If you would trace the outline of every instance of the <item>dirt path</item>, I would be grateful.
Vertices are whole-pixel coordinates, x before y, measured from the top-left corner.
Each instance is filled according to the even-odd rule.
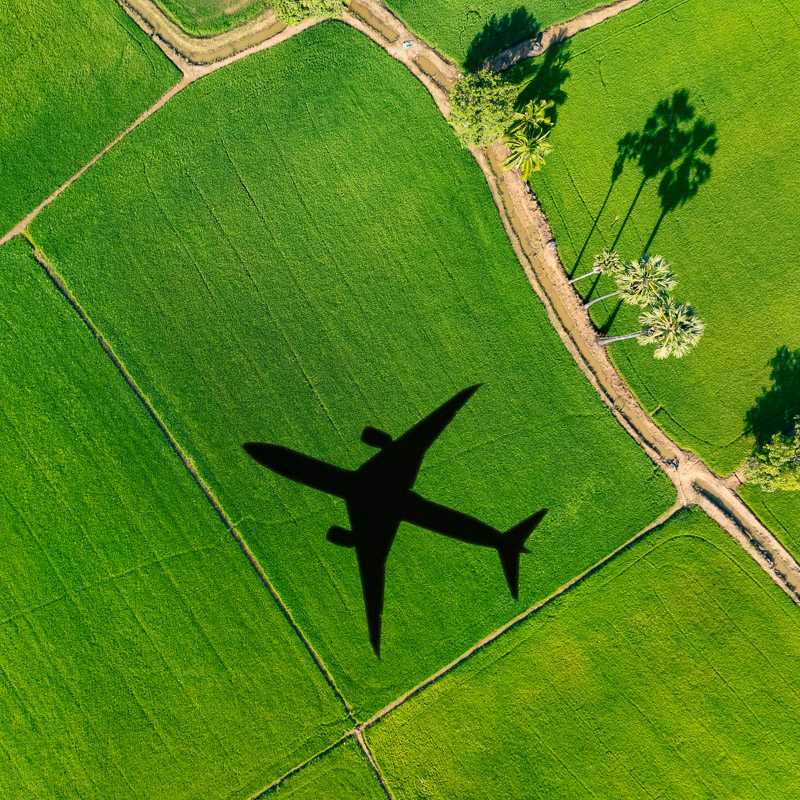
[[[539,55],[555,40],[569,38],[582,31],[592,27],[644,1],[642,0],[616,0],[606,5],[593,9],[565,23],[555,25],[542,32],[541,36],[526,40],[505,50],[488,61],[488,65],[492,70],[501,71],[508,69],[519,61]]]

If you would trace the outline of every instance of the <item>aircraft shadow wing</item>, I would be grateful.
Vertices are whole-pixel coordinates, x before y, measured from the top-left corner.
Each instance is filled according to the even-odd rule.
[[[333,495],[344,497],[348,490],[351,473],[347,470],[335,466],[282,446],[268,443],[245,443],[242,448],[257,462],[268,469],[292,480]]]

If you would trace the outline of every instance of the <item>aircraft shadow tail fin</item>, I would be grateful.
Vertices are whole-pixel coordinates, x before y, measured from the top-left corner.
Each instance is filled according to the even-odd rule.
[[[519,569],[520,554],[529,552],[525,546],[526,540],[548,512],[546,508],[541,510],[520,522],[505,533],[498,548],[498,552],[503,569],[513,599],[518,599]]]

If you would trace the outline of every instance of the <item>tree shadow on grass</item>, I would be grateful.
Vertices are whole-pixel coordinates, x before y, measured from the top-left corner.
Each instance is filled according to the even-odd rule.
[[[618,156],[612,169],[611,184],[615,183],[628,162],[635,163],[643,175],[612,245],[616,245],[647,183],[661,175],[658,187],[661,212],[643,248],[643,254],[647,253],[666,214],[680,207],[697,194],[701,186],[708,181],[711,175],[710,158],[717,150],[716,126],[696,114],[694,106],[690,104],[688,90],[682,89],[674,92],[671,98],[662,99],[656,106],[641,130],[628,132],[618,141]]]
[[[575,261],[572,272],[578,268],[617,182],[628,163],[634,164],[641,171],[641,179],[625,215],[610,246],[613,250],[617,245],[647,184],[659,178],[658,193],[661,211],[642,249],[642,255],[647,254],[666,215],[682,206],[697,194],[700,188],[711,176],[710,158],[715,154],[717,147],[716,126],[698,115],[689,100],[688,89],[679,89],[672,96],[659,101],[641,129],[627,132],[618,142],[616,159],[612,167],[609,188]]]
[[[535,37],[540,32],[540,26],[536,18],[523,7],[521,6],[516,9],[499,17],[492,13],[482,29],[473,39],[468,49],[464,64],[465,68],[471,72],[477,71],[489,60],[504,50],[526,39]]]
[[[569,41],[561,34],[553,38],[544,54],[533,62],[532,72],[524,84],[517,101],[518,107],[522,107],[529,101],[547,101],[553,104],[550,114],[551,120],[555,125],[559,106],[563,105],[567,98],[567,94],[564,88],[564,84],[570,75],[567,65],[569,61]]]
[[[758,448],[763,447],[775,433],[790,435],[794,429],[794,419],[800,415],[800,349],[792,351],[785,346],[780,346],[770,361],[772,387],[764,388],[752,408],[745,415],[745,432],[754,436]]]

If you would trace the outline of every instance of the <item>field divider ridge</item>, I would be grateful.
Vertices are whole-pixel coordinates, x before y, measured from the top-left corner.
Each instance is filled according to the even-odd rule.
[[[441,680],[465,662],[510,631],[526,621],[543,608],[572,590],[603,568],[611,561],[628,550],[652,532],[666,524],[670,519],[683,510],[684,506],[677,502],[649,524],[599,560],[508,621],[485,636],[460,655],[377,712],[359,727],[360,731],[366,730],[429,687]]]
[[[352,708],[338,687],[330,671],[295,619],[287,605],[269,578],[260,562],[224,508],[214,492],[202,476],[192,458],[177,440],[148,397],[138,384],[126,365],[74,295],[63,278],[29,234],[25,231],[24,238],[31,244],[33,258],[85,325],[143,407],[151,420],[156,426],[237,544],[284,617],[304,646],[311,659],[342,706],[351,722],[356,722]]]

